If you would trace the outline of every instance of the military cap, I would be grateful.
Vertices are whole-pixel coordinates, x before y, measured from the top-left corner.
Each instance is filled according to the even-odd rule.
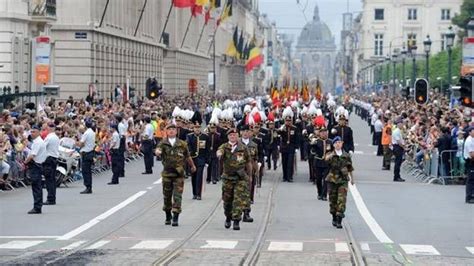
[[[339,118],[339,120],[343,120],[347,121],[347,117],[346,119],[345,115],[340,115]]]
[[[233,134],[234,133],[238,133],[237,129],[235,128],[231,128],[227,131],[227,135]]]
[[[327,131],[328,129],[324,126],[322,126],[318,128],[320,129],[318,130],[323,131]]]
[[[240,131],[243,131],[250,130],[250,129],[249,125],[244,125],[240,127]]]
[[[200,121],[196,121],[193,123],[193,127],[199,127],[202,125],[198,122]]]
[[[332,141],[333,145],[337,142],[339,141],[343,141],[342,140],[340,136],[336,136]]]
[[[165,129],[176,128],[176,125],[175,124],[170,122],[170,123],[167,124],[165,128]]]
[[[274,124],[276,123],[272,120],[268,120],[267,123],[268,124]]]
[[[286,116],[285,120],[287,121],[291,121],[294,119],[290,116]]]

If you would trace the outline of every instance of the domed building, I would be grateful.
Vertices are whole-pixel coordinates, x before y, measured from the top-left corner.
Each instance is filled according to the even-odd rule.
[[[327,25],[320,20],[318,6],[316,5],[312,21],[305,25],[298,39],[296,47],[295,59],[299,61],[300,69],[295,69],[294,77],[297,78],[307,80],[314,84],[316,80],[320,80],[324,92],[333,91],[335,87],[334,80],[335,75],[334,70],[334,65],[336,54],[336,50],[335,39]]]

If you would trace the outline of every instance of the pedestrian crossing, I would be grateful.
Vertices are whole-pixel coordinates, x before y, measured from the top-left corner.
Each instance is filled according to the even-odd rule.
[[[0,239],[0,250],[34,251],[35,250],[58,250],[69,251],[79,248],[87,250],[95,250],[99,249],[110,250],[167,250],[171,249],[179,244],[181,240],[166,239],[152,240],[125,239],[102,240],[94,242],[89,242],[86,240],[40,240],[36,239],[28,240],[23,240]],[[263,246],[263,252],[323,252],[346,253],[350,252],[350,247],[347,242],[330,239],[323,239],[319,240],[293,241],[270,240],[266,241]],[[453,250],[453,247],[447,248],[445,254],[441,251],[444,248],[437,248],[431,245],[393,244],[391,249],[387,249],[382,243],[376,242],[360,242],[359,246],[363,253],[389,253],[390,250],[398,250],[403,252],[408,255],[430,256],[453,255],[448,253]],[[253,240],[198,240],[190,241],[183,248],[207,250],[244,250],[251,247]],[[457,255],[459,256],[474,257],[474,247],[459,247]]]

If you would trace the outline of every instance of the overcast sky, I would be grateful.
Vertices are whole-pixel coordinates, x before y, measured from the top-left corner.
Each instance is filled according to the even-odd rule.
[[[305,16],[308,21],[312,20],[315,5],[317,3],[319,7],[321,20],[328,25],[336,39],[336,44],[339,48],[340,42],[340,32],[342,28],[342,14],[347,12],[347,2],[349,2],[349,12],[358,12],[362,11],[362,0],[299,0],[299,4],[297,4],[297,0],[259,0],[261,13],[267,13],[271,21],[275,21],[279,32],[294,34],[294,40],[295,42],[300,33],[302,28],[306,23]]]

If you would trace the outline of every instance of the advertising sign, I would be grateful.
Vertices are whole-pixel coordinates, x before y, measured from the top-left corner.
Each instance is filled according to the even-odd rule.
[[[461,76],[464,76],[471,73],[474,73],[474,38],[470,37],[472,38],[464,38],[463,45],[462,63],[461,72]]]
[[[40,36],[35,39],[36,44],[35,47],[35,64],[36,82],[40,84],[47,84],[50,80],[50,67],[51,45],[51,41],[50,37],[46,36]]]

